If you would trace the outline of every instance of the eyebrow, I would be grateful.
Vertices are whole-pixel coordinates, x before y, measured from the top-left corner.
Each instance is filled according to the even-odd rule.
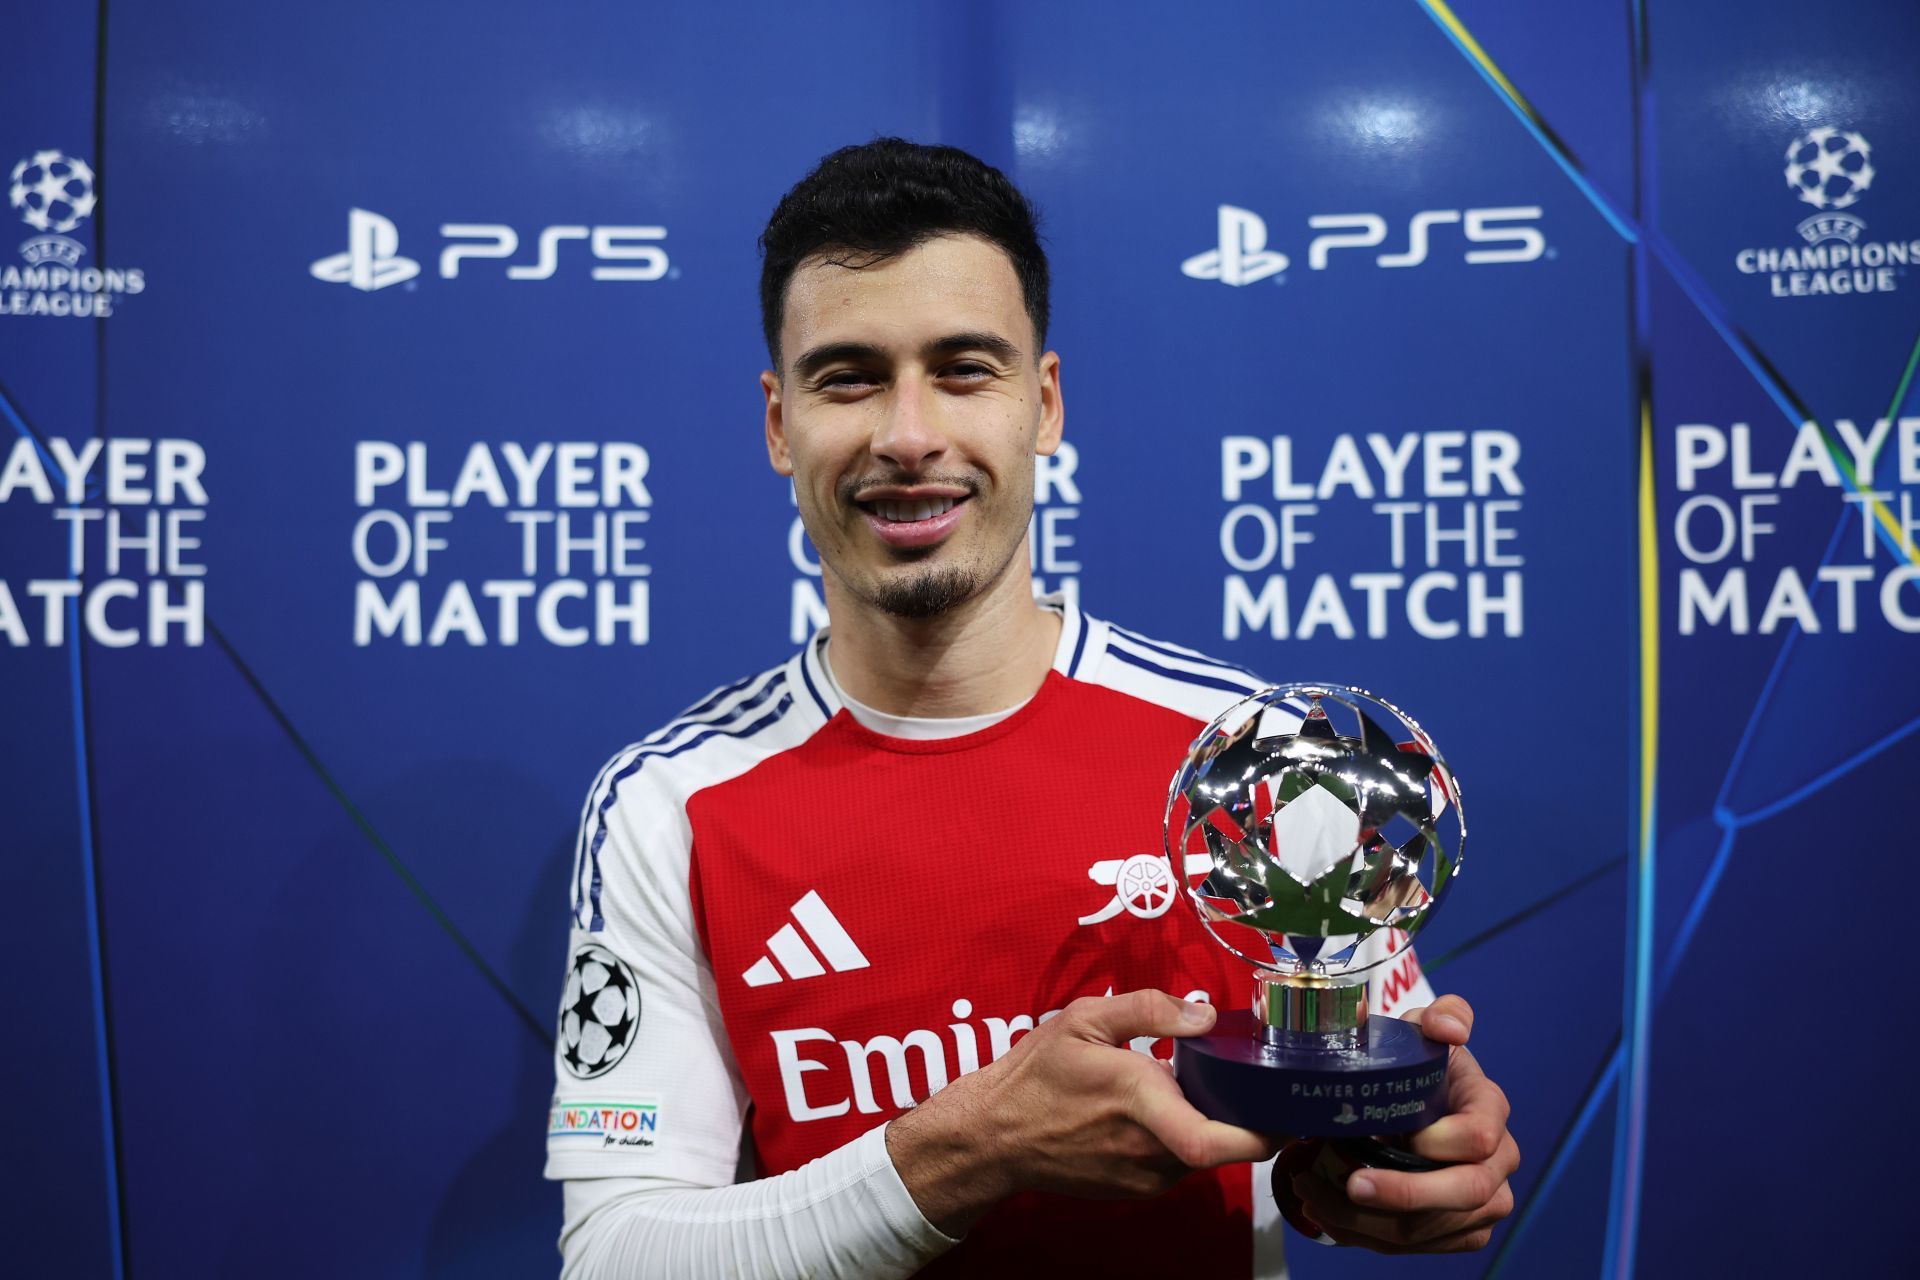
[[[888,353],[877,345],[855,342],[834,342],[810,349],[794,361],[792,371],[796,377],[807,378],[828,366],[843,361],[874,363],[887,361]],[[1018,365],[1019,352],[1015,345],[999,335],[986,331],[971,331],[947,335],[929,342],[923,349],[923,356],[936,357],[971,350],[985,351],[1001,362],[1010,365]]]

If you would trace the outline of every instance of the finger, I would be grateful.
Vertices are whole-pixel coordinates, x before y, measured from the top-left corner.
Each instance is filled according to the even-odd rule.
[[[1405,1245],[1419,1245],[1463,1232],[1489,1228],[1512,1212],[1514,1201],[1510,1186],[1503,1183],[1486,1203],[1464,1211],[1432,1211],[1408,1213],[1385,1212],[1359,1206],[1323,1180],[1313,1177],[1295,1178],[1290,1188],[1301,1203],[1307,1216],[1329,1230],[1351,1232],[1373,1240]]]
[[[1464,998],[1456,995],[1446,995],[1438,998],[1430,1005],[1398,1015],[1420,1027],[1427,1038],[1452,1045],[1464,1045],[1469,1038],[1474,1018],[1472,1008]]]
[[[1072,1002],[1063,1014],[1090,1036],[1109,1044],[1122,1045],[1135,1038],[1146,1036],[1154,1038],[1203,1034],[1213,1026],[1217,1014],[1209,1004],[1181,1000],[1159,990],[1141,989],[1111,997],[1083,997]]]
[[[1391,1213],[1412,1213],[1436,1211],[1466,1211],[1476,1209],[1493,1199],[1506,1179],[1491,1163],[1463,1163],[1428,1172],[1415,1173],[1369,1168],[1357,1170],[1347,1178],[1345,1189],[1348,1198],[1360,1206]]]
[[[1511,1107],[1503,1090],[1487,1077],[1470,1051],[1462,1047],[1452,1053],[1449,1066],[1447,1115],[1413,1135],[1411,1144],[1416,1153],[1438,1160],[1477,1162],[1491,1158],[1505,1134]]]
[[[1480,1072],[1463,1049],[1456,1056],[1454,1066],[1468,1069],[1449,1081],[1449,1114],[1412,1136],[1411,1147],[1418,1154],[1432,1159],[1456,1162],[1492,1161],[1512,1141],[1506,1127],[1511,1109],[1503,1090]],[[1508,1174],[1518,1165],[1518,1145],[1512,1145],[1513,1165],[1501,1171]]]
[[[1338,1188],[1311,1174],[1293,1179],[1289,1190],[1301,1216],[1341,1243],[1362,1243],[1371,1248],[1416,1244],[1465,1229],[1472,1221],[1468,1215],[1456,1213],[1387,1214],[1361,1208],[1353,1204]]]
[[[1259,1162],[1275,1155],[1286,1140],[1209,1119],[1192,1107],[1169,1077],[1147,1069],[1130,1111],[1133,1119],[1155,1137],[1187,1167],[1197,1169],[1238,1162]]]

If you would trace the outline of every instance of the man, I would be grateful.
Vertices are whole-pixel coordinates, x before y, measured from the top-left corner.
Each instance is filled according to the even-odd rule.
[[[830,624],[786,664],[718,692],[609,763],[587,797],[546,1174],[565,1179],[567,1276],[1193,1275],[1273,1274],[1280,1265],[1272,1195],[1335,1241],[1392,1250],[1478,1248],[1511,1205],[1506,1101],[1462,1047],[1452,1050],[1450,1114],[1418,1137],[1415,1150],[1454,1165],[1428,1174],[1362,1170],[1340,1183],[1293,1160],[1266,1189],[1277,1139],[1205,1119],[1186,1103],[1165,1064],[1169,1038],[1207,1031],[1214,1001],[1242,1001],[1251,975],[1151,888],[1123,912],[1098,908],[1131,891],[1098,870],[1157,850],[1167,780],[1199,725],[1259,683],[1244,673],[1032,596],[1027,539],[1037,458],[1058,448],[1064,423],[1059,356],[1045,349],[1048,274],[1029,205],[1000,173],[960,151],[887,139],[834,153],[780,202],[763,237],[762,313],[773,369],[763,374],[766,444],[819,553]],[[1403,1000],[1431,1038],[1464,1046],[1472,1013],[1456,996],[1435,1001],[1417,977]],[[757,1157],[761,1178],[734,1185],[737,1151]]]

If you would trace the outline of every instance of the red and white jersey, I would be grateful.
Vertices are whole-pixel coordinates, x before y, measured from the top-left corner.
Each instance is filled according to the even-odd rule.
[[[549,1133],[548,1178],[665,1177],[716,1187],[732,1181],[744,1122],[764,1174],[782,1173],[839,1147],[1004,1053],[1022,1034],[1074,999],[1148,987],[1232,1007],[1251,997],[1251,970],[1212,940],[1176,895],[1163,857],[1161,829],[1168,782],[1201,725],[1264,682],[1187,650],[1156,642],[1049,600],[1064,618],[1055,663],[1036,695],[1016,712],[979,732],[929,741],[884,736],[865,727],[839,704],[817,637],[785,664],[716,693],[606,765],[586,801],[574,880],[575,914]],[[997,1207],[924,1273],[1251,1275],[1277,1261],[1279,1233],[1269,1197],[1244,1164],[1196,1174],[1152,1202],[1099,1202],[1027,1193]],[[1374,1012],[1392,1013],[1431,1001],[1411,948],[1374,971]],[[1381,933],[1366,944],[1385,953],[1397,940]],[[1161,1040],[1133,1048],[1169,1057]]]

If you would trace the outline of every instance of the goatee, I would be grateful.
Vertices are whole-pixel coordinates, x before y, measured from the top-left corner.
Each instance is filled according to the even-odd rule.
[[[969,599],[976,593],[977,583],[972,575],[956,567],[939,567],[901,579],[893,579],[883,582],[874,596],[874,603],[887,612],[900,617],[918,619],[938,615]]]

